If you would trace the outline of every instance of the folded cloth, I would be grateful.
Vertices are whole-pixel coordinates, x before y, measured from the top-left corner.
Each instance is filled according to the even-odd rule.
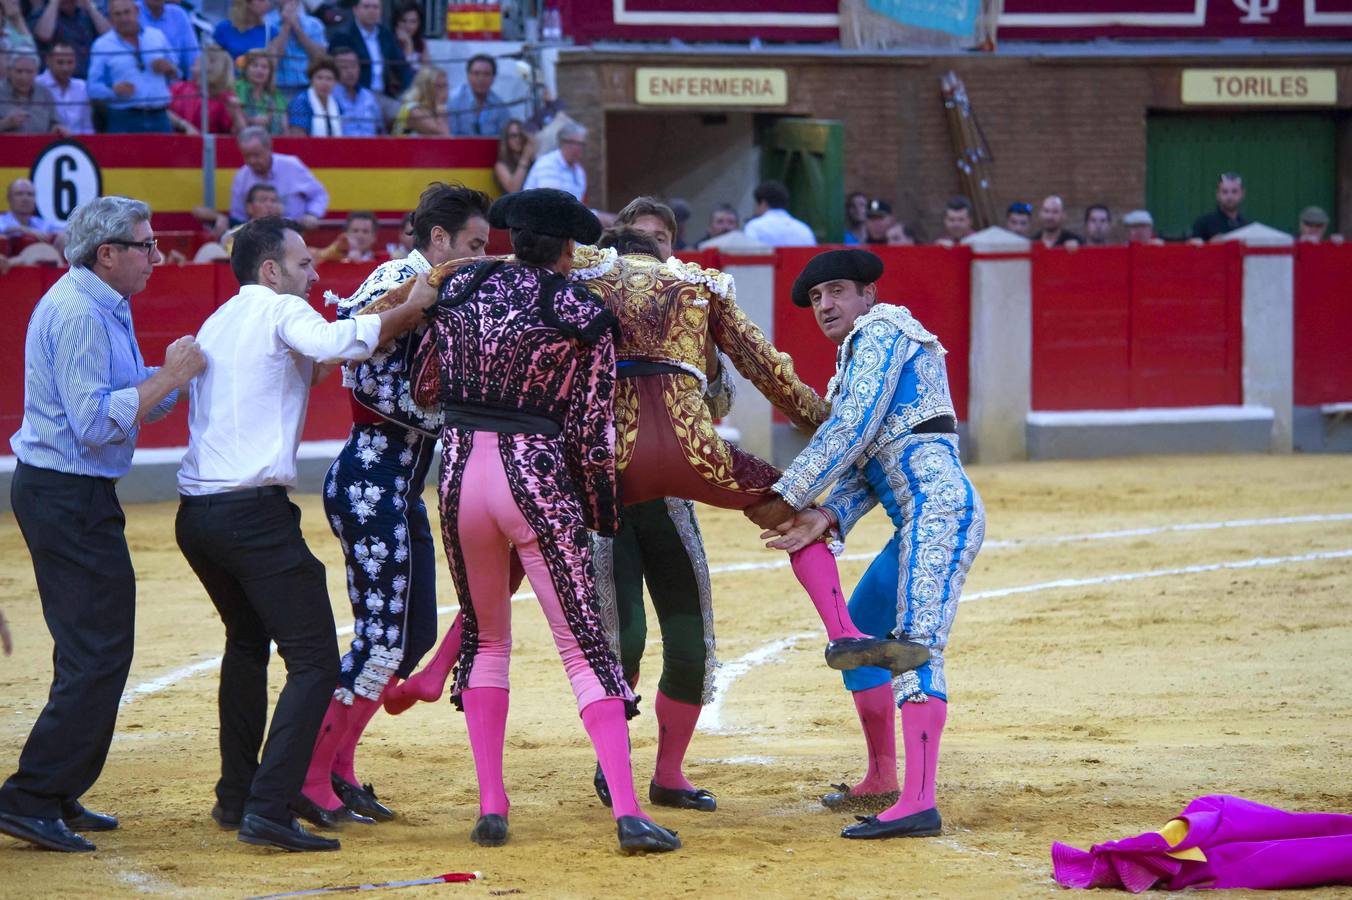
[[[1284,889],[1331,885],[1352,885],[1352,815],[1324,813],[1292,813],[1233,796],[1217,795],[1196,798],[1162,830],[1093,846],[1088,852],[1057,842],[1052,845],[1053,876],[1061,886],[1071,888],[1122,888],[1137,894],[1156,886],[1169,890],[1238,888],[1257,889]]]

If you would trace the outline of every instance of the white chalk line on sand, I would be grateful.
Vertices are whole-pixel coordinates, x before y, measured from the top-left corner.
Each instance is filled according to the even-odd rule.
[[[1352,521],[1352,513],[1335,513],[1166,525],[1069,535],[986,541],[983,550],[1119,539],[1169,533],[1205,531],[1232,528],[1266,527],[1346,521]],[[140,698],[158,693],[187,678],[219,668],[221,657],[216,656],[177,669],[135,686],[124,693],[120,706],[126,707]],[[974,593],[963,597],[962,601],[984,599],[1057,587],[1082,586],[1170,574],[1189,574],[1193,567],[1177,570],[1160,570],[1156,573],[1128,573],[1122,576],[1106,576],[1110,581],[1084,580],[1068,580]],[[780,569],[790,566],[786,556],[772,560],[723,564],[710,567],[710,575]],[[1211,571],[1218,567],[1238,568],[1265,564],[1261,562],[1247,561],[1241,564],[1212,564],[1195,570],[1200,572]],[[876,554],[846,554],[839,558],[844,561],[871,560]],[[533,592],[522,592],[513,596],[513,601],[520,602],[536,598]],[[438,609],[438,615],[455,611],[459,606],[445,606]],[[351,635],[353,626],[338,629],[337,636]],[[1290,561],[1308,561],[1301,557],[1292,557]],[[724,665],[725,670],[737,661]]]

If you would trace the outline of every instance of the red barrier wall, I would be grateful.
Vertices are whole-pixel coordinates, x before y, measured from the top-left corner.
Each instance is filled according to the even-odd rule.
[[[877,287],[881,300],[906,306],[924,326],[937,335],[949,353],[945,357],[952,396],[959,419],[966,419],[968,399],[968,370],[970,343],[970,277],[971,251],[967,248],[870,246],[885,262],[885,272]],[[795,306],[790,298],[793,281],[812,257],[827,247],[781,248],[777,251],[774,296],[774,342],[779,349],[793,356],[796,368],[802,379],[822,393],[835,369],[835,347],[823,336],[810,310]]]
[[[132,311],[140,347],[148,365],[161,363],[167,345],[184,334],[195,334],[207,317],[238,291],[238,285],[227,265],[221,264],[158,267],[143,292],[132,298]],[[27,322],[40,297],[65,271],[49,267],[14,267],[2,280],[12,327],[0,332],[0,454],[9,454],[8,439],[19,427],[22,417],[24,380],[24,346]],[[303,438],[308,441],[346,438],[352,424],[347,392],[342,387],[337,372],[313,389]],[[329,264],[320,269],[321,281],[311,293],[310,303],[332,320],[336,309],[324,305],[323,292],[329,289],[342,296],[352,293],[371,269],[367,264]],[[138,448],[187,446],[186,402],[161,421],[145,426],[137,442]]]
[[[1294,311],[1294,403],[1300,405],[1352,402],[1352,249],[1352,244],[1318,244],[1300,243],[1296,249]]]
[[[1220,405],[1242,403],[1242,249],[1237,243],[1198,247],[1183,245],[1083,248],[1073,251],[1035,246],[1032,252],[1033,327],[1032,408],[1041,411]]]

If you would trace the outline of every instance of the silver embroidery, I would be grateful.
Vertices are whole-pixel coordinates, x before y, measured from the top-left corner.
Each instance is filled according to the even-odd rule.
[[[668,515],[674,525],[684,547],[696,579],[703,626],[703,638],[706,654],[704,679],[702,688],[701,705],[707,705],[712,701],[715,690],[715,678],[717,670],[721,665],[716,658],[716,643],[713,618],[711,585],[707,558],[693,501],[674,498],[665,498]]]

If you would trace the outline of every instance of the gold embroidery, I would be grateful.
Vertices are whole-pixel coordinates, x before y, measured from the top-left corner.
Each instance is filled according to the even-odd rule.
[[[669,411],[674,433],[689,463],[705,482],[713,486],[735,491],[742,490],[733,473],[733,459],[729,446],[719,437],[701,396],[685,376],[662,376],[664,405]]]
[[[615,406],[615,431],[616,437],[615,452],[617,473],[621,473],[626,469],[632,457],[638,433],[639,419],[639,398],[632,379],[621,378],[616,381]]]

